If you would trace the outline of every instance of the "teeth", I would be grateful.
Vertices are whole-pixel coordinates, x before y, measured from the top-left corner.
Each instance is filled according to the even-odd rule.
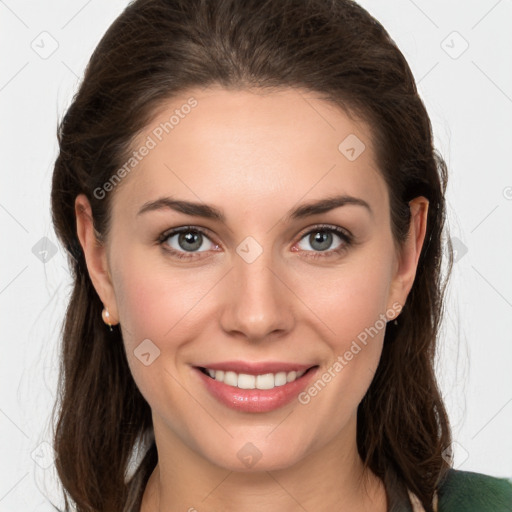
[[[232,386],[237,387],[238,381],[238,375],[234,372],[230,371],[226,371],[224,377],[223,382],[228,385]],[[215,380],[217,380],[217,376],[215,373]]]
[[[275,380],[274,385],[277,386],[281,386],[287,383],[287,376],[286,372],[280,372],[275,375]]]
[[[277,385],[275,382],[275,378],[274,374],[270,373],[269,374],[259,375],[256,378],[256,387],[261,390],[272,389]]]
[[[254,389],[256,385],[256,378],[254,375],[240,374],[238,376],[238,382],[237,384],[240,389]]]
[[[287,382],[292,382],[292,381],[296,380],[297,376],[297,372],[293,371],[289,372],[288,371],[287,378]]]
[[[302,376],[306,370],[297,372],[295,371],[286,372],[270,373],[260,375],[238,374],[232,371],[206,369],[206,371],[211,378],[228,385],[242,389],[255,389],[266,390],[281,386],[294,381]]]

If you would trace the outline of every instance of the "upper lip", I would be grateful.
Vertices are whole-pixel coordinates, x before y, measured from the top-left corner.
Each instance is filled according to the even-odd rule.
[[[224,361],[226,362],[210,363],[206,363],[201,365],[197,365],[198,368],[206,368],[214,370],[232,371],[236,373],[240,373],[252,375],[260,375],[270,373],[297,371],[304,371],[316,365],[312,364],[304,364],[274,361],[264,362],[234,361]]]

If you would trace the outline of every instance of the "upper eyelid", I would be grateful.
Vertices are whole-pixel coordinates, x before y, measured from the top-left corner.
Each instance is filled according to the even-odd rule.
[[[210,238],[210,231],[206,228],[191,225],[189,226],[182,226],[174,228],[169,229],[165,231],[159,236],[159,240],[163,242],[172,236],[185,232],[189,232],[196,231]]]
[[[328,224],[316,224],[315,226],[309,227],[304,230],[300,232],[298,236],[302,238],[302,237],[311,232],[316,230],[321,231],[321,230],[330,231],[334,232],[336,235],[338,231],[343,232],[346,236],[351,238],[353,236],[351,232],[345,228],[341,226],[337,226]]]

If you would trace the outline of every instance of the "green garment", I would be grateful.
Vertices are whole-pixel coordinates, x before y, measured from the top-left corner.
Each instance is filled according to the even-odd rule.
[[[450,469],[438,490],[438,512],[512,512],[512,479],[498,478],[483,474],[473,472]]]

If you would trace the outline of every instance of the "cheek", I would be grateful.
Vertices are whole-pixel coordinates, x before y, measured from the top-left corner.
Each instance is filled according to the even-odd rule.
[[[162,259],[150,261],[147,256],[133,251],[133,255],[126,252],[124,257],[118,263],[115,278],[116,295],[119,312],[120,322],[126,335],[125,342],[131,345],[139,343],[146,338],[160,340],[165,337],[170,339],[175,338],[170,333],[177,330],[198,301],[208,290],[208,284],[204,279],[195,279],[193,270],[171,268]]]
[[[384,326],[381,320],[381,315],[386,313],[392,278],[393,252],[386,250],[386,244],[382,242],[359,252],[347,258],[344,263],[335,268],[304,267],[295,269],[294,289],[305,304],[318,317],[318,325],[333,351],[341,353],[348,349],[347,345],[367,329],[375,325],[382,331]]]
[[[386,309],[389,286],[389,282],[376,267],[356,275],[352,271],[336,280],[331,280],[324,289],[324,293],[313,298],[312,302],[315,306],[323,322],[328,328],[325,332],[325,340],[329,347],[332,360],[343,357],[344,370],[352,374],[352,384],[356,384],[362,375],[364,383],[368,374],[368,369],[376,369],[380,356],[386,324]]]
[[[173,376],[180,381],[184,378],[180,351],[201,333],[200,318],[201,313],[210,296],[208,294],[217,279],[206,272],[196,272],[192,269],[182,269],[172,268],[162,260],[150,262],[147,256],[133,251],[126,251],[112,268],[116,270],[114,277],[116,298],[123,339],[128,361],[134,380],[147,401],[153,406],[158,402],[163,383],[179,392],[179,386]],[[171,393],[179,399],[180,392]]]

